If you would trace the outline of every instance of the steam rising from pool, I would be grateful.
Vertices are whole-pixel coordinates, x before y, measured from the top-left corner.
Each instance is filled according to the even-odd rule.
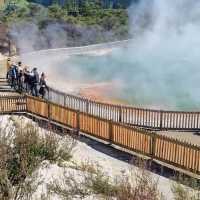
[[[65,56],[64,58],[55,53],[55,56],[48,57],[48,53],[36,59],[25,57],[24,60],[32,65],[42,66],[42,70],[48,72],[49,80],[56,82],[54,86],[58,88],[65,82],[67,87],[67,83],[79,83],[84,84],[105,83],[110,82],[117,85],[109,95],[135,105],[186,110],[200,110],[200,1],[194,0],[154,0],[150,1],[144,0],[134,5],[129,9],[130,19],[130,29],[134,36],[134,38],[128,48],[116,49],[104,55],[95,56],[90,54],[74,56]]]

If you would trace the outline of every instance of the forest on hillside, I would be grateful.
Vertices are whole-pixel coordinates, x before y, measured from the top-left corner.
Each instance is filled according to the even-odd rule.
[[[44,5],[47,6],[51,5],[56,3],[62,6],[72,5],[76,7],[80,7],[90,0],[28,0],[31,2],[39,3]],[[105,8],[116,8],[114,9],[121,8],[125,8],[129,7],[132,2],[136,2],[138,0],[93,0],[93,2],[95,1],[97,3],[102,7]]]
[[[69,2],[64,6],[60,6],[57,2],[49,6],[43,6],[42,4],[34,3],[29,0],[14,0],[7,4],[1,9],[0,16],[0,23],[8,28],[8,34],[10,39],[18,45],[24,36],[24,40],[30,41],[34,40],[34,44],[31,44],[34,50],[48,48],[72,46],[78,46],[105,42],[125,39],[129,37],[128,21],[128,11],[124,8],[105,8],[101,5],[99,0],[94,1],[90,0],[87,0],[78,7],[74,7],[74,4]]]

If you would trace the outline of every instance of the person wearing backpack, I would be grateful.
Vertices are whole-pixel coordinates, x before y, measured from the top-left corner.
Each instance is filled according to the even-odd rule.
[[[46,93],[46,90],[49,90],[47,84],[46,86],[46,82],[45,78],[46,78],[44,73],[42,73],[40,79],[40,85],[39,94],[40,94],[42,98],[44,98]]]

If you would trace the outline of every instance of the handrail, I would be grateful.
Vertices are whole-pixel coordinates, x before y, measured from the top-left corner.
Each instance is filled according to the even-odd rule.
[[[200,175],[200,146],[195,145],[165,136],[159,135],[151,131],[121,123],[102,118],[73,109],[39,98],[27,95],[22,96],[14,96],[0,98],[0,114],[20,112],[33,114],[36,116],[44,118],[61,125],[72,128],[84,133],[103,140],[115,145],[116,145],[148,157],[153,160],[158,160],[176,167],[198,175]]]
[[[117,122],[141,127],[146,128],[164,130],[188,130],[192,131],[196,130],[196,131],[200,130],[200,112],[175,111],[161,110],[143,108],[139,108],[127,105],[122,105],[105,103],[97,101],[91,100],[87,98],[70,94],[64,93],[50,87],[48,96],[46,96],[47,99],[65,106],[96,116]]]

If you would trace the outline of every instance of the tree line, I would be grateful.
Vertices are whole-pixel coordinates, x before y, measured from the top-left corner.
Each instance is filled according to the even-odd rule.
[[[63,42],[62,47],[70,46],[74,46],[87,45],[97,43],[126,39],[130,37],[129,32],[129,21],[127,9],[120,8],[116,9],[112,8],[103,8],[100,0],[86,0],[76,8],[72,0],[69,0],[68,3],[63,6],[55,2],[49,6],[44,6],[40,4],[36,3],[30,2],[30,0],[11,0],[4,9],[0,10],[0,20],[1,24],[5,24],[10,29],[13,36],[13,26],[17,32],[26,30],[27,25],[32,24],[36,25],[38,29],[38,34],[42,36],[42,37],[46,35],[45,42],[37,41],[37,49],[35,50],[46,48],[57,48],[61,46],[51,46],[49,39],[52,39],[47,37],[54,29],[49,32],[49,27],[55,24],[61,27],[62,32],[65,36],[66,33],[67,43]],[[25,38],[27,34],[23,34]],[[31,29],[29,33],[31,36]],[[14,32],[14,36],[16,35]],[[53,34],[56,35],[57,33]]]
[[[78,9],[79,9],[85,5],[86,4],[94,5],[98,7],[105,8],[112,8],[116,9],[123,8],[127,8],[134,0],[28,0],[31,2],[40,3],[47,6],[54,4],[58,4],[62,6],[67,7]]]

